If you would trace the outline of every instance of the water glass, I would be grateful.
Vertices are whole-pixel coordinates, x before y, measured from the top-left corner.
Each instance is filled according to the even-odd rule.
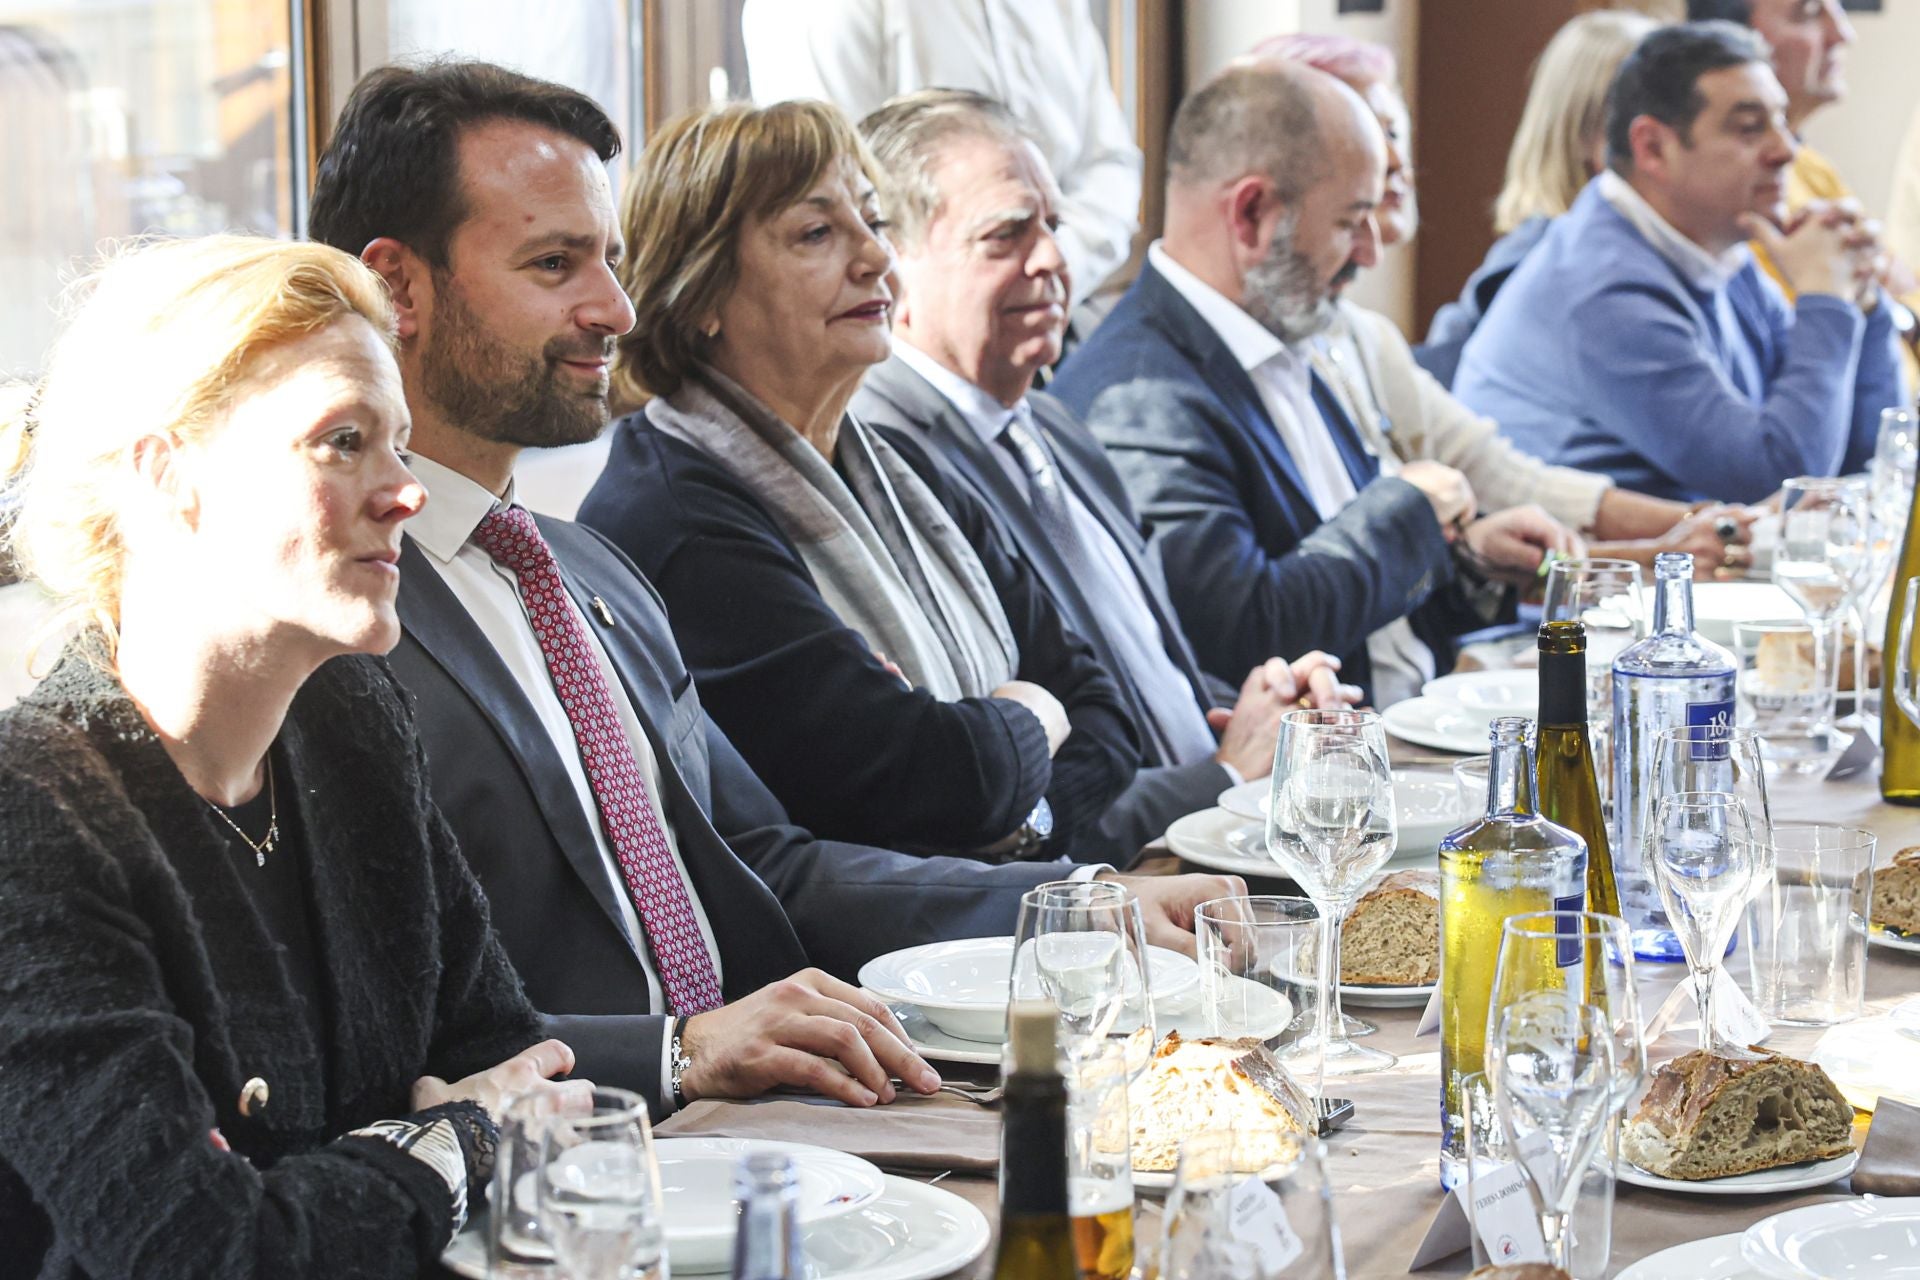
[[[1773,581],[1799,605],[1813,630],[1816,645],[1815,664],[1823,676],[1830,672],[1836,681],[1823,688],[1822,723],[1831,723],[1834,714],[1842,618],[1850,612],[1877,560],[1868,484],[1853,477],[1800,477],[1787,481],[1782,490],[1781,533],[1772,568]]]
[[[1557,992],[1602,1011],[1613,1042],[1615,1101],[1623,1107],[1639,1093],[1647,1071],[1647,1057],[1638,1000],[1630,925],[1618,916],[1584,911],[1543,911],[1514,915],[1504,922],[1489,1007],[1488,1044],[1492,1039],[1500,1012],[1533,991]]]
[[[553,1109],[537,1092],[516,1096],[501,1112],[493,1175],[489,1188],[488,1249],[490,1276],[516,1276],[553,1275],[553,1249],[539,1214],[535,1180],[546,1123]]]
[[[1047,882],[1022,895],[1011,972],[1011,996],[1013,1000],[1048,999],[1059,1010],[1061,1047],[1071,1062],[1112,1040],[1124,1045],[1130,1072],[1136,1076],[1144,1072],[1156,1042],[1149,955],[1142,912],[1134,894],[1122,884],[1093,880]]]
[[[1739,622],[1732,629],[1738,665],[1736,692],[1738,725],[1759,735],[1765,744],[1765,760],[1791,772],[1809,772],[1825,766],[1840,748],[1833,729],[1827,692],[1837,676],[1819,666],[1820,649],[1812,626],[1803,623]]]
[[[1772,882],[1754,897],[1749,916],[1749,957],[1759,1011],[1772,1021],[1805,1026],[1825,1026],[1854,1019],[1863,1013],[1867,931],[1876,836],[1864,830],[1824,824],[1780,824],[1774,828],[1775,869]]]
[[[1069,1208],[1073,1221],[1079,1280],[1128,1280],[1135,1265],[1128,1064],[1123,1046],[1109,1041],[1087,1052],[1067,1067]]]
[[[1462,824],[1474,822],[1483,817],[1487,811],[1488,785],[1491,757],[1487,753],[1464,758],[1453,763],[1452,770],[1456,791],[1458,820]]]
[[[1319,946],[1320,911],[1309,899],[1274,895],[1217,898],[1201,904],[1195,911],[1196,952],[1201,972],[1201,998],[1210,1036],[1257,1039],[1275,1049],[1294,1043],[1307,1028],[1307,1018],[1294,1015],[1308,1008],[1312,994],[1311,977]]]
[[[1212,1128],[1194,1134],[1181,1143],[1174,1182],[1166,1202],[1159,1259],[1159,1280],[1345,1280],[1346,1275],[1321,1142],[1310,1138],[1298,1147],[1277,1151],[1270,1137]]]
[[[1689,963],[1701,1020],[1701,1049],[1718,1052],[1712,1005],[1714,982],[1740,912],[1753,891],[1756,857],[1754,828],[1746,807],[1737,796],[1723,792],[1680,792],[1658,799],[1649,833],[1649,862],[1668,914]]]
[[[1581,621],[1587,634],[1587,699],[1590,736],[1603,809],[1610,804],[1613,767],[1611,751],[1611,669],[1614,658],[1646,634],[1650,617],[1644,597],[1642,569],[1637,563],[1621,559],[1591,557],[1557,560],[1549,567],[1541,621]]]
[[[660,1280],[666,1273],[663,1198],[644,1101],[628,1091],[596,1087],[589,1113],[554,1115],[545,1124],[534,1178],[539,1215],[556,1259],[571,1280]]]

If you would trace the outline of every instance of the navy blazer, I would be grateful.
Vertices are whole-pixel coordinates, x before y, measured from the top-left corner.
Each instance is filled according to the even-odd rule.
[[[1428,499],[1417,487],[1396,478],[1375,477],[1353,427],[1315,375],[1314,395],[1360,493],[1331,520],[1323,522],[1250,377],[1212,328],[1150,263],[1101,326],[1066,361],[1049,390],[1086,421],[1108,452],[1160,553],[1174,605],[1206,671],[1228,681],[1269,656],[1320,649],[1341,657],[1344,680],[1372,688],[1366,637],[1396,618],[1412,615],[1415,631],[1447,669],[1453,635],[1490,622],[1463,593],[1442,590],[1454,582],[1454,560]]]
[[[993,866],[817,840],[795,825],[705,712],[670,632],[660,599],[631,563],[590,528],[536,516],[567,584],[613,664],[660,764],[663,808],[721,954],[724,996],[730,1003],[811,963],[850,981],[865,960],[901,947],[950,938],[1012,933],[1022,893],[1071,869],[1058,862]],[[590,824],[598,819],[584,808],[533,707],[429,558],[408,538],[403,545],[399,609],[405,635],[389,660],[414,696],[435,797],[491,902],[493,923],[550,1031],[574,1047],[581,1076],[642,1091],[658,1116],[663,1016],[650,1015],[640,939],[629,939]]]
[[[953,403],[897,356],[870,371],[850,407],[861,420],[893,435],[906,435],[939,460],[986,505],[1000,536],[1024,557],[1070,628],[1090,642],[1102,665],[1114,677],[1137,724],[1145,722],[1146,709],[1130,672],[1117,656],[1088,598],[1093,585],[1076,579],[1036,517],[1023,484],[1010,474]],[[1204,674],[1179,624],[1159,565],[1145,542],[1122,483],[1093,435],[1058,401],[1038,391],[1029,397],[1035,421],[1056,459],[1061,477],[1113,538],[1136,575],[1170,661],[1188,679],[1199,711],[1236,702],[1237,690]],[[1160,759],[1152,734],[1142,734],[1144,766],[1102,819],[1100,828],[1121,857],[1129,859],[1181,816],[1210,806],[1233,778],[1212,758],[1183,762]]]

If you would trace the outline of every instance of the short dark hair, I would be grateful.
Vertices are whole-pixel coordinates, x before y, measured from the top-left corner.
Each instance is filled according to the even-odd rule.
[[[1718,20],[1731,22],[1744,26],[1751,25],[1752,0],[1687,0],[1686,17],[1687,22],[1698,22]]]
[[[1724,21],[1709,21],[1662,27],[1648,34],[1619,67],[1609,95],[1607,134],[1609,167],[1623,173],[1631,171],[1632,157],[1630,130],[1634,119],[1647,115],[1677,130],[1690,145],[1690,130],[1706,102],[1697,85],[1703,75],[1721,69],[1755,63],[1770,65],[1770,54],[1763,40],[1749,30]]]
[[[604,163],[613,159],[622,148],[618,130],[597,103],[581,92],[477,60],[441,59],[419,64],[382,66],[363,77],[350,94],[319,164],[309,211],[309,237],[357,256],[372,240],[387,236],[405,243],[437,269],[446,269],[451,236],[469,214],[457,161],[461,131],[494,120],[521,121],[550,128],[586,143]]]

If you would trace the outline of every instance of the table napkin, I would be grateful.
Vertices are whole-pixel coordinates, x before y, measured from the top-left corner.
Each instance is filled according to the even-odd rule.
[[[1873,1117],[1859,1161],[1852,1175],[1852,1188],[1855,1193],[1894,1196],[1920,1196],[1920,1108],[1882,1097],[1875,1106]]]
[[[886,1171],[992,1173],[998,1168],[1000,1111],[948,1095],[924,1097],[903,1091],[892,1104],[856,1109],[829,1100],[771,1097],[753,1101],[704,1100],[691,1104],[654,1128],[660,1137],[712,1136],[810,1143],[863,1157]]]

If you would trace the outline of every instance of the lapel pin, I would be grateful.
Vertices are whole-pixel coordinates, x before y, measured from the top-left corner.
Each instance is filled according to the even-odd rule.
[[[596,615],[604,626],[611,628],[617,625],[614,617],[609,607],[600,596],[596,595],[591,598],[591,606]]]

